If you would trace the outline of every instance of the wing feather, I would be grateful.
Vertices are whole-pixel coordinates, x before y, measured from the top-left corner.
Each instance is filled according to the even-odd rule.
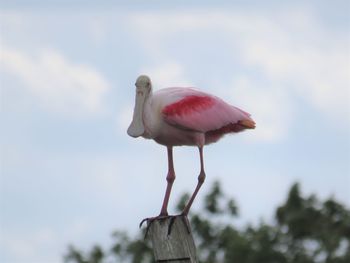
[[[242,128],[254,128],[256,123],[251,119],[249,114],[243,111],[238,108],[228,104],[219,98],[202,92],[194,93],[193,91],[191,94],[180,99],[166,106],[162,109],[163,119],[169,124],[184,129],[197,131],[206,133],[206,132],[218,130],[231,124],[239,124],[243,126]]]

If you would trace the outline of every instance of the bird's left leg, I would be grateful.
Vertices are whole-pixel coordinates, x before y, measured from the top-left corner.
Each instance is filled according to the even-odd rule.
[[[199,146],[200,162],[201,167],[200,168],[200,173],[198,177],[198,183],[195,190],[187,204],[182,212],[182,215],[187,216],[194,200],[198,192],[205,180],[206,175],[205,174],[204,168],[203,153],[203,146]]]

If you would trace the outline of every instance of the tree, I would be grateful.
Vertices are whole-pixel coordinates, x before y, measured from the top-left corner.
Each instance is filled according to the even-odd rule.
[[[237,262],[244,263],[341,263],[350,262],[350,211],[343,205],[331,198],[322,202],[313,195],[306,197],[301,196],[299,184],[294,184],[291,188],[285,203],[278,207],[275,214],[275,221],[269,224],[262,222],[257,226],[248,225],[241,230],[233,225],[238,215],[238,208],[234,200],[228,197],[223,193],[219,182],[215,182],[205,197],[202,211],[190,215],[192,230],[196,242],[200,263],[233,263]],[[144,238],[144,231],[132,239],[126,232],[115,231],[113,235],[113,245],[107,249],[103,249],[99,246],[95,246],[88,252],[82,252],[70,245],[65,258],[66,263],[98,263],[115,262],[150,263],[154,262],[152,251],[148,242]],[[181,211],[190,195],[186,194],[180,198],[176,209]]]

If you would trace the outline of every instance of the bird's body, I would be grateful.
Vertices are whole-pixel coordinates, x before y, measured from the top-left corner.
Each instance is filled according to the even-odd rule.
[[[153,139],[158,143],[167,146],[180,146],[184,145],[191,146],[203,146],[215,142],[227,133],[242,131],[247,128],[253,128],[255,124],[248,113],[228,104],[219,98],[192,88],[165,88],[151,94],[145,101],[142,115],[145,131],[141,136],[148,139]]]
[[[167,208],[172,185],[175,179],[172,151],[173,146],[183,146],[181,145],[196,146],[199,148],[201,168],[197,186],[182,214],[187,215],[194,199],[204,181],[205,177],[203,155],[203,146],[217,141],[226,134],[231,133],[236,133],[248,129],[255,129],[255,123],[251,118],[249,114],[225,102],[220,98],[192,88],[167,88],[152,92],[152,86],[149,77],[142,75],[136,80],[136,95],[133,119],[128,129],[128,134],[133,137],[137,137],[141,136],[148,139],[152,139],[158,143],[166,146],[168,151],[168,164],[167,187],[160,215],[157,217],[163,217],[168,216]]]

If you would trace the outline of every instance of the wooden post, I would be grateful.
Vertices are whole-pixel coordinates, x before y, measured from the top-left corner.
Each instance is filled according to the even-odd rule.
[[[149,228],[149,235],[151,239],[156,262],[187,263],[198,263],[195,246],[190,227],[187,217],[183,216],[177,216],[174,218],[159,219],[152,222]]]

